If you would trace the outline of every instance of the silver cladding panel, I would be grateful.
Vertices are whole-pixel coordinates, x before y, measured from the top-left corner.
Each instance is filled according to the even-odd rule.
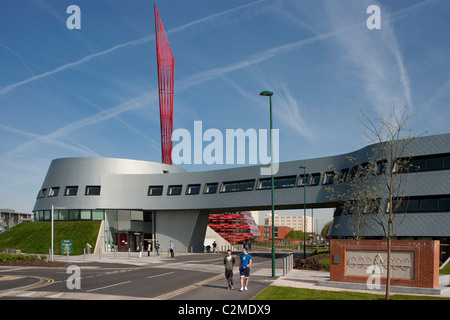
[[[185,210],[204,213],[240,210],[269,210],[271,206],[270,190],[255,190],[259,178],[261,166],[249,166],[231,169],[191,172],[172,166],[151,162],[123,159],[93,158],[63,158],[52,161],[42,188],[61,187],[59,196],[37,199],[33,211],[49,210],[52,205],[69,209],[122,209],[155,210],[161,213],[173,211],[181,212]],[[302,175],[303,171],[299,166],[307,166],[307,173],[323,173],[334,170],[338,171],[352,166],[347,156],[354,157],[360,164],[371,158],[373,145],[371,145],[348,154],[280,163],[279,171],[276,176]],[[431,213],[429,214],[408,214],[398,235],[402,236],[427,236],[436,235],[450,237],[450,213]],[[450,170],[410,173],[405,196],[450,194]],[[416,143],[411,146],[411,152],[415,156],[446,153],[450,153],[450,134],[444,134],[418,138]],[[274,189],[275,209],[288,209],[303,208],[303,187]],[[203,194],[205,183],[219,182],[219,190],[222,182],[255,179],[255,187],[253,191],[249,191],[209,194]],[[308,208],[336,207],[336,203],[329,199],[329,193],[321,181],[320,185],[307,187],[306,202]],[[85,187],[90,185],[101,185],[101,196],[85,196]],[[147,196],[149,185],[164,185],[163,196]],[[183,185],[182,195],[174,196],[167,195],[168,185]],[[187,184],[201,184],[200,195],[186,195]],[[63,196],[65,186],[79,186],[78,196]],[[345,227],[331,229],[331,236],[351,236]],[[346,226],[345,215],[334,219],[334,225]],[[345,188],[345,184],[334,184],[335,191]]]

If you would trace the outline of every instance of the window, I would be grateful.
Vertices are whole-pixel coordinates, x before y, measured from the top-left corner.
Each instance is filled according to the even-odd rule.
[[[345,206],[343,203],[339,203],[336,208],[334,212],[333,217],[340,216],[344,210]]]
[[[346,214],[348,215],[352,215],[354,214],[356,209],[357,209],[357,204],[358,204],[356,200],[352,200],[350,201],[346,204],[347,208],[347,210]]]
[[[376,170],[375,174],[377,175],[381,175],[385,173],[386,171],[387,164],[387,160],[381,160],[376,162]]]
[[[101,187],[102,186],[86,186],[86,190],[85,195],[91,195],[96,196],[100,195]]]
[[[195,195],[199,194],[201,185],[199,184],[194,184],[192,185],[188,185],[186,192],[186,194],[191,195]]]
[[[449,169],[450,167],[450,156],[446,156],[445,158],[444,156],[443,168]]]
[[[363,213],[366,214],[376,214],[379,212],[381,204],[381,199],[379,198],[375,199],[367,199],[364,204],[364,209]]]
[[[60,188],[61,187],[55,187],[51,188],[49,193],[49,197],[54,197],[58,196]]]
[[[325,185],[330,184],[334,183],[333,182],[335,173],[333,172],[326,172],[324,176],[323,184]]]
[[[436,211],[437,207],[437,202],[439,201],[435,198],[436,199],[424,199],[420,200],[420,211]]]
[[[172,185],[174,186],[169,186],[168,190],[167,195],[181,195],[182,187],[181,185]]]
[[[359,174],[360,177],[364,177],[368,174],[370,167],[369,163],[363,163],[362,165],[361,163]]]
[[[91,210],[80,210],[81,220],[91,220]]]
[[[358,165],[354,166],[353,166],[351,170],[348,178],[351,179],[353,179],[355,177],[358,170],[359,165],[358,167]]]
[[[321,174],[319,173],[314,173],[316,174],[311,174],[310,186],[314,186],[319,185],[320,182],[320,178]]]
[[[438,204],[438,211],[450,211],[450,197],[446,197],[444,198],[440,198]]]
[[[349,171],[348,167],[347,169],[342,169],[340,172],[338,182],[340,182],[341,183],[346,181]]]
[[[400,213],[429,212],[446,211],[450,211],[450,195],[445,195],[443,196],[436,196],[418,197],[414,197],[406,198],[402,200],[398,199],[394,199],[394,208],[396,212]],[[401,201],[400,206],[398,203]]]
[[[274,178],[274,188],[291,188],[295,186],[296,176],[289,176],[287,177],[278,177]],[[264,179],[260,179],[258,184],[257,189],[271,189],[272,184],[271,182],[271,178],[262,178]]]
[[[229,192],[246,191],[250,191],[254,189],[254,186],[255,180],[246,180],[242,181],[224,182],[220,192]]]
[[[92,210],[92,220],[100,220],[98,221],[104,220],[104,210]]]
[[[80,220],[80,210],[69,210],[69,220]]]
[[[395,172],[400,173],[404,173],[424,171],[435,170],[439,170],[450,169],[450,154],[436,154],[438,155],[433,155],[413,157],[411,159],[405,158],[397,159],[396,168]]]
[[[403,206],[402,207],[406,209],[407,212],[415,212],[419,211],[419,206],[420,200],[418,199],[409,199],[407,200],[403,200],[405,201],[405,205]]]
[[[289,176],[287,177],[278,177],[274,179],[275,188],[291,188],[295,186],[296,176]]]
[[[38,195],[38,199],[40,198],[44,198],[47,190],[46,188],[42,189],[41,189]]]
[[[218,187],[218,183],[207,183],[205,187],[204,193],[207,194],[213,194],[217,192]]]
[[[307,175],[300,175],[299,178],[298,182],[298,186],[303,187],[305,187],[307,184],[309,176],[309,174],[305,174]]]
[[[149,186],[148,195],[149,196],[161,196],[163,193],[163,186]]]
[[[69,220],[69,210],[65,209],[61,209],[63,210],[59,210],[60,218],[60,220]]]
[[[425,169],[428,170],[439,169],[443,167],[443,158],[441,157],[436,157],[438,158],[434,158],[428,159],[426,160],[426,164]]]
[[[64,196],[76,196],[78,191],[78,186],[69,186],[67,187],[66,187],[65,191]]]

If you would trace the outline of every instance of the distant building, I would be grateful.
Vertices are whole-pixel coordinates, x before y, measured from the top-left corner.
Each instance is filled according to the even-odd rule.
[[[254,220],[256,225],[259,226],[260,224],[259,213],[261,212],[257,211],[250,211],[251,214]]]
[[[22,222],[28,221],[32,221],[33,215],[32,213],[20,213],[10,209],[0,209],[0,233],[1,233],[9,229]]]
[[[275,236],[275,240],[274,242],[278,244],[285,244],[285,239],[286,239],[289,232],[294,230],[293,228],[285,226],[275,226],[275,230],[274,234]],[[264,226],[260,226],[258,227],[260,231],[261,235],[259,238],[259,242],[270,241],[272,240],[272,226],[266,225]]]
[[[274,222],[275,226],[286,226],[292,228],[296,230],[304,231],[304,215],[294,215],[288,216],[275,214]],[[306,232],[310,233],[314,230],[311,217],[307,215],[306,220]],[[271,216],[273,215],[270,213],[265,214],[265,226],[272,225]]]

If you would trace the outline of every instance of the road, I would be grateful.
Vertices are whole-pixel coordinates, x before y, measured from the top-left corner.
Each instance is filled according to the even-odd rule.
[[[158,258],[145,256],[141,258],[135,256],[125,261],[100,259],[81,259],[68,262],[65,266],[56,268],[30,267],[0,267],[0,299],[54,299],[109,300],[139,300],[143,299],[164,300],[250,300],[271,283],[271,259],[267,249],[258,249],[251,253],[253,257],[253,265],[250,278],[249,291],[238,292],[239,284],[239,273],[236,265],[234,272],[235,290],[227,290],[224,274],[223,260],[224,254],[204,254],[182,255],[172,258],[164,257]],[[277,270],[277,275],[281,275],[282,269],[282,257],[285,253],[279,253],[276,260]],[[238,262],[239,251],[235,253]]]

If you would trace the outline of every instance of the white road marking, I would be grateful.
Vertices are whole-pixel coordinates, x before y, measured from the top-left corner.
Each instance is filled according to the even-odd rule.
[[[130,281],[127,281],[123,282],[107,286],[93,289],[88,290],[85,292],[90,292],[99,290],[108,288],[116,286],[121,285],[132,282]]]
[[[167,273],[161,274],[147,277],[148,279],[158,277],[167,275],[175,273],[173,272],[169,272]]]

